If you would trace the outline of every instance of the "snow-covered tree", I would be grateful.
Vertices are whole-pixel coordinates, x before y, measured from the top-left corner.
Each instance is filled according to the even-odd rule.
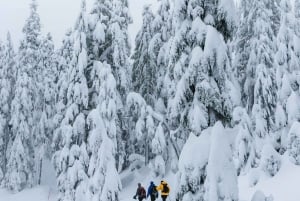
[[[250,53],[250,45],[248,42],[252,36],[253,31],[253,27],[249,22],[249,16],[251,9],[253,1],[243,0],[240,1],[239,14],[240,19],[239,21],[240,25],[238,26],[237,31],[234,38],[235,45],[234,50],[235,55],[233,63],[234,67],[234,72],[237,79],[241,87],[241,92],[242,96],[241,98],[243,106],[247,107],[248,95],[249,95],[247,90],[245,87],[245,83],[247,75],[247,64],[249,59]],[[249,110],[249,104],[247,109]]]
[[[209,129],[204,130],[202,134],[198,137],[191,133],[186,143],[181,152],[178,165],[179,167],[178,178],[178,184],[176,197],[178,200],[187,201],[191,200],[198,201],[203,201],[205,196],[205,183],[207,175],[207,165],[209,157],[210,147],[211,142],[210,138],[211,134],[211,128],[207,128]],[[195,161],[194,154],[197,153],[202,153]]]
[[[153,35],[153,31],[151,25],[154,19],[154,16],[149,6],[145,6],[143,12],[143,22],[142,27],[136,37],[135,42],[136,45],[134,53],[132,57],[133,61],[132,72],[132,78],[133,88],[135,92],[140,93],[147,103],[153,107],[155,100],[156,75],[156,66],[150,63],[150,55],[153,54],[153,49],[148,51],[149,47],[149,42]]]
[[[296,89],[292,89],[291,85],[294,83],[298,85],[296,80],[293,81],[293,77],[295,73],[299,72],[300,68],[299,67],[300,61],[297,55],[297,43],[295,40],[297,36],[294,29],[295,19],[292,13],[292,8],[290,0],[282,0],[280,3],[281,16],[280,21],[280,26],[277,37],[277,43],[278,49],[276,55],[276,63],[277,67],[276,72],[276,79],[278,90],[278,98],[276,110],[276,120],[277,140],[279,144],[281,150],[285,151],[287,147],[286,140],[286,134],[291,126],[293,122],[291,122],[291,117],[298,110],[291,111],[290,110],[291,114],[287,113],[288,108],[292,105],[287,103],[293,101],[292,99],[297,98],[297,91],[299,87]],[[295,90],[295,94],[291,92]],[[294,106],[297,107],[297,104]]]
[[[0,159],[0,182],[3,178],[6,171],[7,156],[6,156],[9,145],[11,142],[11,134],[10,130],[9,123],[11,116],[10,110],[11,108],[11,104],[13,97],[15,81],[16,77],[15,54],[12,43],[11,38],[8,32],[6,42],[2,44],[0,41],[0,67],[1,65],[0,74],[0,96],[2,97],[0,101]]]
[[[60,126],[61,132],[61,138],[55,136],[54,144],[59,148],[55,153],[53,157],[53,160],[56,171],[59,191],[59,200],[70,201],[80,201],[84,200],[87,182],[87,177],[88,157],[86,145],[87,136],[86,121],[86,112],[88,105],[88,89],[86,76],[87,66],[87,59],[88,57],[87,52],[86,35],[88,26],[87,22],[86,7],[86,2],[82,1],[81,11],[76,23],[74,31],[74,49],[72,59],[69,70],[69,76],[70,76],[67,94],[67,107],[66,112]],[[56,145],[61,143],[61,146]]]
[[[285,86],[290,84],[285,82],[289,81],[285,78],[291,73],[297,70],[300,71],[299,65],[299,61],[294,51],[294,41],[295,33],[293,23],[293,15],[291,14],[292,8],[290,0],[282,0],[280,6],[281,4],[281,13],[280,28],[277,37],[277,42],[278,50],[276,54],[277,69],[276,75],[277,79],[277,83],[279,90],[279,100],[281,104],[285,107],[284,103],[286,102],[288,96],[290,95],[291,91],[290,87]]]
[[[32,114],[34,110],[33,108],[32,83],[32,78],[28,76],[28,75],[24,67],[18,64],[18,68],[17,79],[14,97],[11,108],[11,114],[12,114],[10,123],[12,127],[12,137],[13,142],[9,150],[8,159],[6,169],[7,169],[5,177],[4,186],[9,189],[13,191],[20,191],[26,187],[30,187],[34,185],[34,150],[32,130],[33,126],[33,119]],[[20,64],[26,65],[22,57]]]
[[[56,58],[54,52],[54,45],[50,33],[41,41],[40,52],[40,56],[39,65],[41,66],[41,70],[38,72],[42,78],[38,84],[38,99],[36,103],[40,104],[39,110],[34,111],[39,113],[39,118],[38,122],[35,126],[34,132],[35,136],[35,143],[34,141],[36,155],[35,157],[37,162],[36,167],[37,176],[36,177],[38,185],[41,181],[41,175],[43,160],[46,156],[48,159],[52,155],[50,147],[52,141],[54,128],[53,125],[53,118],[55,111],[55,83],[56,62]]]
[[[233,162],[232,155],[232,151],[228,139],[228,137],[221,122],[217,122],[212,129],[211,144],[208,162],[207,171],[207,178],[205,184],[206,187],[205,200],[211,201],[224,200],[230,200],[235,201],[239,200],[238,196],[238,192],[237,175]]]
[[[149,45],[148,49],[149,59],[149,64],[148,68],[155,72],[154,78],[155,86],[153,93],[153,98],[155,98],[154,107],[156,111],[161,113],[165,113],[167,100],[168,99],[167,94],[166,88],[164,85],[164,81],[165,75],[167,71],[168,61],[168,55],[170,47],[170,43],[167,42],[171,36],[172,32],[172,17],[171,13],[172,11],[171,4],[169,0],[161,0],[158,10],[151,23],[152,37],[150,41],[148,41]]]
[[[154,166],[154,173],[158,176],[164,177],[166,173],[166,166],[165,159],[167,159],[166,153],[167,147],[165,136],[164,128],[162,124],[163,123],[159,123],[156,129],[154,138],[152,140],[151,145],[152,153],[156,155],[154,161],[153,168]]]
[[[154,139],[155,133],[155,129],[156,127],[153,116],[153,112],[154,112],[151,106],[147,105],[146,101],[143,98],[139,93],[132,92],[128,94],[127,101],[127,105],[129,112],[128,112],[132,119],[131,119],[134,123],[134,130],[133,128],[134,135],[131,139],[131,143],[135,144],[134,145],[135,153],[140,154],[145,156],[145,163],[148,164],[150,158],[154,158],[150,148],[153,137]]]
[[[5,132],[5,127],[7,127],[8,123],[7,114],[3,114],[3,112],[1,112],[0,123],[0,128],[1,132],[0,137],[0,155],[1,153],[0,160],[0,183],[2,179],[3,179],[6,166],[6,156],[5,158],[6,153],[6,149],[8,137],[7,132]],[[0,66],[4,65],[4,61],[5,47],[2,43],[2,41],[0,41]],[[1,107],[7,110],[9,105],[6,98],[8,95],[6,88],[5,89],[4,101],[1,101],[1,105],[4,105],[4,108],[3,106]],[[3,85],[3,84],[7,85],[6,80],[5,83],[2,83],[2,78],[0,84]],[[3,94],[3,88],[1,91],[1,94]]]
[[[88,140],[88,148],[90,157],[90,161],[88,169],[88,173],[90,178],[87,194],[87,200],[104,201],[118,201],[121,188],[121,185],[116,166],[115,158],[117,145],[116,136],[116,126],[117,114],[116,116],[117,107],[116,103],[117,98],[116,81],[113,76],[109,64],[97,62],[93,65],[98,65],[98,74],[100,82],[99,84],[100,88],[99,91],[98,104],[97,108],[91,111],[87,118],[87,122],[90,129]]]
[[[35,82],[35,74],[38,68],[38,64],[40,41],[40,31],[41,25],[39,16],[37,12],[37,4],[35,0],[32,0],[30,7],[30,15],[23,29],[24,38],[22,39],[17,59],[17,69],[16,85],[14,93],[14,98],[11,107],[11,117],[10,124],[12,128],[12,134],[11,138],[12,142],[7,155],[8,160],[7,163],[7,171],[5,177],[4,186],[14,191],[19,191],[27,187],[29,187],[35,184],[35,172],[34,168],[35,164],[34,157],[34,141],[33,130],[35,122],[34,119],[34,108],[36,87]]]
[[[130,50],[130,46],[128,36],[128,26],[131,21],[131,19],[129,15],[128,4],[127,0],[115,0],[111,1],[105,0],[96,0],[93,5],[89,22],[88,42],[89,64],[89,86],[91,86],[89,97],[92,97],[89,101],[89,108],[94,109],[97,105],[98,90],[97,89],[98,78],[96,77],[98,69],[94,69],[97,65],[92,64],[95,61],[107,62],[111,66],[112,72],[116,80],[117,96],[117,140],[118,144],[117,149],[117,156],[118,170],[123,168],[125,153],[124,141],[128,138],[128,134],[126,126],[125,112],[124,105],[126,101],[126,97],[130,88],[130,84],[131,72],[129,60]]]
[[[235,13],[233,1],[216,1],[212,2],[206,1],[185,1],[177,0],[175,4],[173,16],[173,23],[175,34],[170,40],[171,45],[168,68],[165,80],[169,98],[168,105],[168,117],[170,129],[176,131],[173,138],[182,139],[183,144],[187,138],[190,129],[195,121],[199,120],[197,134],[207,127],[214,124],[218,119],[229,123],[233,107],[238,99],[238,91],[233,87],[231,73],[231,67],[229,57],[227,53],[227,46],[225,42],[232,37],[235,23]]]
[[[274,55],[276,50],[274,41],[275,37],[275,34],[271,26],[272,24],[271,18],[273,14],[269,4],[272,1],[266,0],[253,2],[248,18],[247,18],[249,25],[253,26],[253,32],[249,42],[250,53],[246,71],[247,75],[244,88],[247,96],[247,106],[252,112],[252,116],[255,127],[254,131],[256,135],[263,137],[271,130],[274,128],[274,116],[277,96],[276,95],[275,68],[274,70]]]
[[[74,43],[73,39],[72,30],[68,30],[63,40],[63,42],[62,47],[58,50],[57,55],[57,70],[55,74],[56,78],[54,83],[56,84],[55,91],[56,92],[55,99],[55,112],[56,112],[53,118],[54,134],[55,140],[53,141],[57,142],[61,142],[60,139],[62,139],[62,134],[64,133],[61,133],[60,125],[64,117],[66,109],[67,109],[67,94],[69,81],[69,77],[68,72],[71,65],[73,53],[73,47]],[[56,144],[56,143],[53,144],[54,148],[52,149],[57,150],[63,147],[62,146],[61,143]]]

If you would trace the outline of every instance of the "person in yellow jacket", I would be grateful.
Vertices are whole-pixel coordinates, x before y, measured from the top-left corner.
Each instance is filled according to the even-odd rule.
[[[156,187],[157,191],[161,191],[161,195],[162,201],[166,201],[167,198],[170,192],[170,188],[167,182],[165,181],[161,181],[160,185],[158,187],[157,185],[157,189]]]

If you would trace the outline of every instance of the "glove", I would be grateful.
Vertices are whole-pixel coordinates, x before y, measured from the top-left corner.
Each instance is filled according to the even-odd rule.
[[[136,199],[136,195],[132,197],[134,198],[132,199]]]

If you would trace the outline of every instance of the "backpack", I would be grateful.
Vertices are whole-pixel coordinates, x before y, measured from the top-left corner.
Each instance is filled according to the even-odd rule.
[[[163,193],[169,193],[169,188],[167,184],[163,184],[162,194]]]
[[[155,185],[154,187],[153,185],[151,195],[153,197],[158,198],[158,192]]]

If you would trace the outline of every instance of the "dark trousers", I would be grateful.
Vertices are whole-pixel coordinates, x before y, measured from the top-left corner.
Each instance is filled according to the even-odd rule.
[[[141,201],[143,200],[143,197],[139,197],[138,200]]]
[[[167,195],[161,195],[162,201],[166,201],[167,197]]]
[[[151,200],[151,201],[155,201],[156,197],[154,196],[150,196]]]

